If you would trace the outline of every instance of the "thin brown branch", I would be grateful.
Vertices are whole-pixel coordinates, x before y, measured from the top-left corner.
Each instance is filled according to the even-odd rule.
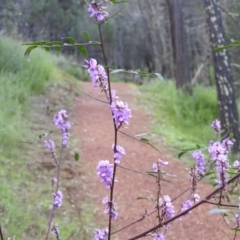
[[[145,236],[150,233],[156,231],[157,229],[162,227],[170,223],[175,220],[191,211],[201,205],[205,203],[207,203],[207,201],[213,197],[218,193],[223,190],[224,186],[221,187],[216,189],[208,195],[202,200],[197,203],[188,209],[165,221],[140,234],[128,239],[129,240],[133,240],[138,239]],[[228,185],[236,180],[240,177],[240,173],[239,173],[236,175],[227,182],[227,186]]]
[[[101,100],[94,97],[88,94],[81,89],[80,88],[76,88],[86,95],[91,98],[97,101],[104,103],[109,104],[107,101]]]
[[[1,240],[4,240],[1,227],[0,225],[0,234]]]

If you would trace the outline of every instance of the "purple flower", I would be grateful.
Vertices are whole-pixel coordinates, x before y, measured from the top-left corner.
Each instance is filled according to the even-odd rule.
[[[116,101],[116,104],[114,101],[110,106],[110,107],[112,111],[114,120],[116,125],[118,125],[118,127],[122,126],[123,124],[127,124],[128,126],[128,119],[133,116],[131,116],[131,111],[128,107],[128,105],[126,102],[125,104],[121,101]]]
[[[234,160],[233,167],[240,168],[240,161],[236,160],[235,162]]]
[[[104,213],[111,216],[112,219],[116,220],[118,215],[118,213],[116,211],[116,205],[113,201],[112,203],[110,202],[109,201],[107,195],[102,201],[102,203],[106,205],[105,208],[105,209]]]
[[[200,200],[200,196],[198,194],[194,194],[193,196],[194,198],[194,202],[199,202]]]
[[[220,121],[216,119],[216,120],[213,121],[211,125],[211,126],[216,133],[219,133],[221,129],[221,125]]]
[[[227,172],[230,166],[229,163],[227,155],[233,145],[233,143],[228,137],[221,142],[213,142],[211,141],[209,145],[208,150],[211,155],[211,156],[214,161],[215,162],[218,175],[218,180],[215,181],[218,183],[218,187],[222,187],[224,188],[227,184],[228,178],[228,174]],[[236,161],[235,165],[236,167],[238,163]]]
[[[85,60],[85,64],[84,67],[88,69],[88,74],[89,72],[90,76],[94,76],[98,74],[96,73],[98,73],[96,67],[97,69],[97,62],[96,60],[91,58],[88,62],[88,60]]]
[[[88,69],[88,72],[90,75],[94,88],[98,87],[103,90],[107,90],[108,88],[108,78],[104,68],[102,65],[98,65],[96,60],[91,58],[89,61],[85,60],[85,64],[84,67]]]
[[[184,211],[188,209],[193,206],[193,202],[191,200],[187,200],[182,204],[181,211]]]
[[[194,151],[192,155],[195,160],[197,163],[197,170],[198,170],[200,174],[204,175],[205,164],[204,160],[204,156],[201,151],[197,150],[199,151]]]
[[[112,98],[114,100],[119,98],[120,97],[116,96],[116,94],[115,90],[111,90]]]
[[[216,165],[218,176],[218,180],[216,180],[218,184],[219,187],[223,187],[227,185],[228,178],[228,174],[227,172],[230,166],[228,160],[227,155],[221,154],[217,156]]]
[[[190,200],[186,200],[182,205],[181,210],[182,212],[188,209],[193,206],[194,203]],[[180,219],[178,220],[182,220],[182,216],[178,218]],[[190,210],[189,214],[191,212]]]
[[[108,229],[98,229],[94,231],[94,240],[107,240],[108,238]]]
[[[113,164],[110,164],[108,160],[100,160],[97,166],[97,174],[100,179],[100,181],[104,183],[105,184],[107,189],[109,189],[111,186],[113,174]]]
[[[65,146],[67,145],[69,136],[69,132],[68,131],[71,127],[71,126],[70,122],[65,121],[68,119],[67,111],[65,110],[60,110],[57,115],[54,116],[53,121],[56,127],[62,130],[62,145]]]
[[[60,129],[61,129],[64,124],[66,119],[68,118],[67,111],[65,110],[60,110],[57,115],[54,116],[53,121],[56,127]]]
[[[50,149],[52,153],[54,151],[55,145],[55,144],[53,140],[49,139],[50,140],[45,140],[44,142],[44,146]]]
[[[227,138],[222,141],[222,145],[226,148],[227,151],[230,151],[231,147],[234,145],[232,141],[228,138]]]
[[[171,198],[167,195],[165,195],[162,200],[162,198],[159,199],[159,208],[160,206],[163,210],[165,214],[166,218],[167,219],[168,219],[174,216],[174,207],[171,202]]]
[[[160,159],[159,158],[157,163],[153,163],[153,166],[152,167],[154,172],[158,172],[161,171],[162,167],[164,167],[168,165],[168,162],[165,162]]]
[[[236,228],[239,228],[240,226],[240,216],[237,214],[235,214]]]
[[[92,0],[91,4],[88,5],[88,12],[90,13],[90,17],[91,17],[95,16],[97,19],[97,21],[100,21],[104,20],[105,17],[109,15],[108,14],[106,11],[103,11],[104,7],[102,6],[102,2],[98,3],[98,4],[93,1]]]
[[[218,155],[220,154],[224,154],[226,153],[226,149],[225,145],[224,145],[220,142],[213,142],[211,141],[208,148],[209,153],[210,153],[213,160],[216,160]]]
[[[120,160],[122,157],[122,156],[126,154],[124,148],[118,145],[116,147],[116,152],[114,154],[115,163],[120,164]],[[112,144],[112,148],[114,151],[114,144]]]
[[[57,191],[56,193],[53,193],[54,200],[53,201],[53,206],[56,207],[60,207],[62,204],[63,195],[61,191]]]
[[[164,240],[165,239],[163,234],[157,233],[156,232],[153,236],[153,240]]]

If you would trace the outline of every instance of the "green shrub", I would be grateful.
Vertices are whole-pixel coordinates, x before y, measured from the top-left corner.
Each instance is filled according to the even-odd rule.
[[[193,92],[191,96],[177,90],[173,81],[163,83],[155,82],[149,85],[145,85],[141,87],[144,93],[144,100],[148,107],[154,114],[153,131],[164,136],[167,145],[175,146],[183,148],[191,147],[197,144],[201,144],[206,145],[208,142],[214,135],[210,128],[211,122],[218,117],[218,112],[216,91],[213,87],[209,88],[205,88],[201,86],[196,86],[193,88]]]

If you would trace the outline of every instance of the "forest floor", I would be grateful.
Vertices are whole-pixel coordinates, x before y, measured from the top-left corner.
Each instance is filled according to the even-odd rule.
[[[97,101],[82,93],[80,96],[76,96],[75,103],[72,107],[72,113],[74,125],[73,132],[80,140],[76,147],[80,150],[81,166],[81,171],[86,175],[83,179],[89,201],[93,201],[96,207],[93,211],[95,224],[100,228],[107,228],[108,218],[104,213],[104,206],[101,202],[105,196],[109,196],[109,192],[99,180],[96,174],[96,167],[99,160],[108,160],[112,161],[113,155],[111,147],[114,141],[113,136],[114,131],[112,122],[111,113],[107,104]],[[135,136],[142,133],[149,133],[144,137],[149,139],[159,150],[159,153],[148,145],[120,133],[118,136],[118,144],[125,148],[126,154],[122,159],[120,166],[139,171],[152,171],[152,164],[159,159],[170,162],[165,169],[166,172],[177,176],[178,177],[167,178],[170,182],[164,182],[162,188],[162,195],[169,195],[172,199],[177,196],[189,187],[188,170],[181,160],[178,159],[172,151],[164,146],[161,136],[153,135],[150,128],[152,118],[151,113],[146,112],[140,100],[141,94],[137,88],[125,83],[113,83],[112,87],[121,100],[128,103],[133,117],[129,120],[130,124],[127,128],[121,130],[130,135]],[[155,206],[155,202],[146,200],[137,200],[138,197],[143,197],[151,199],[156,199],[157,189],[155,178],[123,169],[117,166],[117,181],[114,191],[114,202],[117,203],[119,215],[117,220],[113,222],[113,232],[141,218],[146,211],[151,212]],[[170,240],[180,239],[183,240],[207,240],[211,239],[218,240],[233,239],[234,232],[229,229],[220,214],[208,214],[209,210],[216,207],[207,205],[203,205],[182,218],[182,221],[176,220],[171,226],[165,235],[165,239]],[[112,239],[118,239],[123,240],[134,236],[156,225],[157,222],[156,215],[153,214],[142,221],[115,234]],[[92,96],[99,99],[105,100],[104,95],[99,89],[93,89],[91,83],[81,83],[81,89]],[[208,182],[201,181],[198,186],[198,193],[202,198],[212,191],[212,187]],[[189,198],[189,191],[173,203],[175,207],[175,213],[178,212],[182,202]],[[83,191],[82,187],[79,187],[79,191]],[[147,237],[143,239],[151,239],[151,237]],[[79,194],[83,195],[86,193],[82,192]]]

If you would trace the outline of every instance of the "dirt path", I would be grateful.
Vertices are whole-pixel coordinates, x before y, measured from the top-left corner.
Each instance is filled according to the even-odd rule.
[[[109,195],[109,192],[99,180],[96,175],[96,167],[99,160],[108,160],[112,161],[113,155],[111,148],[113,141],[113,128],[111,114],[108,105],[94,100],[83,94],[76,100],[74,122],[78,124],[74,128],[75,134],[77,134],[81,140],[79,147],[83,169],[89,177],[87,179],[88,188],[98,208],[95,220],[99,228],[107,227],[108,216],[103,213],[104,207],[101,202],[104,197]],[[152,164],[159,159],[170,162],[166,171],[179,177],[169,179],[172,183],[164,183],[162,193],[173,198],[179,194],[189,186],[186,167],[163,146],[160,137],[151,138],[151,135],[147,136],[160,149],[159,153],[147,145],[132,139],[119,133],[118,144],[124,147],[127,154],[121,159],[121,166],[140,171],[152,170]],[[154,178],[135,173],[119,168],[117,170],[117,180],[116,187],[114,191],[114,200],[118,205],[119,216],[113,225],[113,231],[121,228],[142,217],[146,209],[149,213],[154,207],[154,202],[143,200],[136,200],[137,197],[146,197],[156,199],[156,194],[157,188]],[[214,239],[218,240],[233,239],[234,233],[227,228],[221,216],[216,214],[210,215],[208,212],[211,206],[203,206],[184,217],[182,221],[175,221],[172,226],[165,235],[166,240],[180,239],[185,240],[201,239],[205,240]],[[150,117],[143,109],[139,103],[137,97],[138,91],[129,85],[122,83],[116,83],[112,85],[121,100],[128,102],[129,106],[132,111],[132,117],[129,127],[123,131],[133,136],[142,133],[150,133]],[[143,221],[130,227],[129,228],[114,235],[112,239],[127,239],[140,233],[157,224],[156,217],[152,216],[147,218]],[[97,89],[93,89],[91,83],[82,83],[81,88],[87,93],[97,98],[105,100],[103,94]],[[199,186],[199,196],[207,195],[212,190],[209,184],[202,182]],[[178,211],[180,203],[187,199],[188,193],[180,199],[178,204],[174,202],[175,207],[175,211]]]

